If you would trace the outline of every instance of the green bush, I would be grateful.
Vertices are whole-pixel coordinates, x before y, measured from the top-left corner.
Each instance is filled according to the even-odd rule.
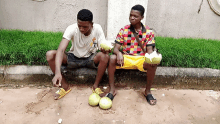
[[[0,50],[1,48],[0,57],[0,65],[48,65],[46,60],[45,55],[48,50],[56,50],[62,38],[62,32],[50,32],[32,31],[10,30],[0,30]],[[219,51],[220,46],[220,42],[217,40],[204,39],[182,38],[178,39],[167,37],[156,37],[156,46],[160,53],[162,54],[163,58],[160,66],[177,67],[188,67],[203,68],[207,68],[220,69],[220,49]],[[68,51],[72,43],[70,43],[67,49]]]

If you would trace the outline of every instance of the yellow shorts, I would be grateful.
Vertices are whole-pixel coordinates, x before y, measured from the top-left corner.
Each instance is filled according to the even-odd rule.
[[[143,65],[145,60],[145,56],[137,56],[127,55],[123,55],[124,59],[124,64],[121,68],[121,66],[116,66],[116,69],[137,69],[141,71],[145,72],[147,71],[143,69]]]

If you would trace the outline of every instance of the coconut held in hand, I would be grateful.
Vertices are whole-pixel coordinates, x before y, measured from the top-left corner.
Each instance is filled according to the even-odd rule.
[[[113,48],[112,44],[110,43],[112,42],[105,41],[101,43],[100,46],[102,48],[106,51],[107,51]]]
[[[89,97],[89,102],[88,100],[89,104],[89,105],[93,106],[97,106],[98,105],[101,98],[98,94],[94,93],[92,93]]]
[[[162,59],[162,55],[158,53],[155,51],[150,54],[146,53],[145,56],[145,62],[149,63],[150,64],[159,64]]]
[[[111,99],[107,97],[103,97],[103,99],[102,97],[99,103],[100,108],[104,109],[108,109],[112,107],[112,100]]]

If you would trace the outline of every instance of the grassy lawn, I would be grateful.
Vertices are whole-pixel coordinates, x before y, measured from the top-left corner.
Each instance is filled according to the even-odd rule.
[[[156,41],[156,45],[160,52],[162,53],[163,57],[161,65],[163,66],[167,66],[186,67],[205,68],[207,68],[220,69],[220,53],[219,55],[220,49],[219,50],[220,45],[220,41],[217,40],[205,39],[181,38],[179,39],[164,37],[157,37]]]
[[[0,30],[0,50],[1,48],[0,55],[0,65],[48,65],[46,61],[45,55],[48,50],[56,50],[62,38],[62,32],[48,32],[32,31],[10,30]],[[216,40],[204,39],[182,38],[178,39],[167,37],[156,37],[156,46],[159,50],[163,57],[162,61],[160,66],[175,67],[186,67],[203,68],[207,68],[220,69],[220,41]],[[70,48],[70,43],[68,49]]]

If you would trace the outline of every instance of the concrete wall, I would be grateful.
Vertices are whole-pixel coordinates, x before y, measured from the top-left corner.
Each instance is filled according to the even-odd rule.
[[[180,37],[206,38],[215,39],[220,39],[220,16],[216,15],[210,8],[208,4],[207,0],[203,0],[200,13],[198,11],[200,4],[202,0],[134,0],[127,2],[127,0],[47,0],[43,2],[37,2],[37,0],[0,0],[0,29],[14,29],[31,30],[54,31],[64,31],[68,25],[76,22],[76,18],[77,12],[81,9],[85,8],[89,9],[93,12],[94,16],[94,22],[101,24],[107,38],[112,39],[117,35],[118,31],[121,27],[125,25],[129,22],[128,18],[131,7],[136,4],[142,4],[146,10],[145,17],[143,21],[147,25],[155,29],[159,35],[179,38]]]
[[[78,11],[85,8],[89,9],[93,12],[94,18],[94,22],[97,23],[101,24],[106,35],[107,21],[107,5],[108,0],[48,0],[41,2],[39,2],[31,0],[0,0],[0,28],[5,29],[14,29],[31,30],[54,31],[64,31],[68,25],[73,24],[71,23],[76,23],[77,15]]]
[[[216,39],[220,40],[220,16],[216,15],[210,8],[207,0],[203,0],[203,5],[202,3],[201,9],[199,13],[198,12],[199,7],[202,0],[149,0],[148,3],[148,7],[146,20],[146,24],[150,27],[155,28],[158,34],[162,36],[175,37],[179,38],[180,37],[206,38],[209,39]]]
[[[137,4],[144,6],[145,10],[145,16],[147,12],[148,0],[130,0],[128,3],[128,0],[108,0],[108,11],[107,28],[107,39],[113,41],[114,41],[120,29],[124,26],[130,24],[129,19],[130,11],[133,6]],[[143,25],[144,23],[145,25],[146,19],[145,17],[142,21]]]

